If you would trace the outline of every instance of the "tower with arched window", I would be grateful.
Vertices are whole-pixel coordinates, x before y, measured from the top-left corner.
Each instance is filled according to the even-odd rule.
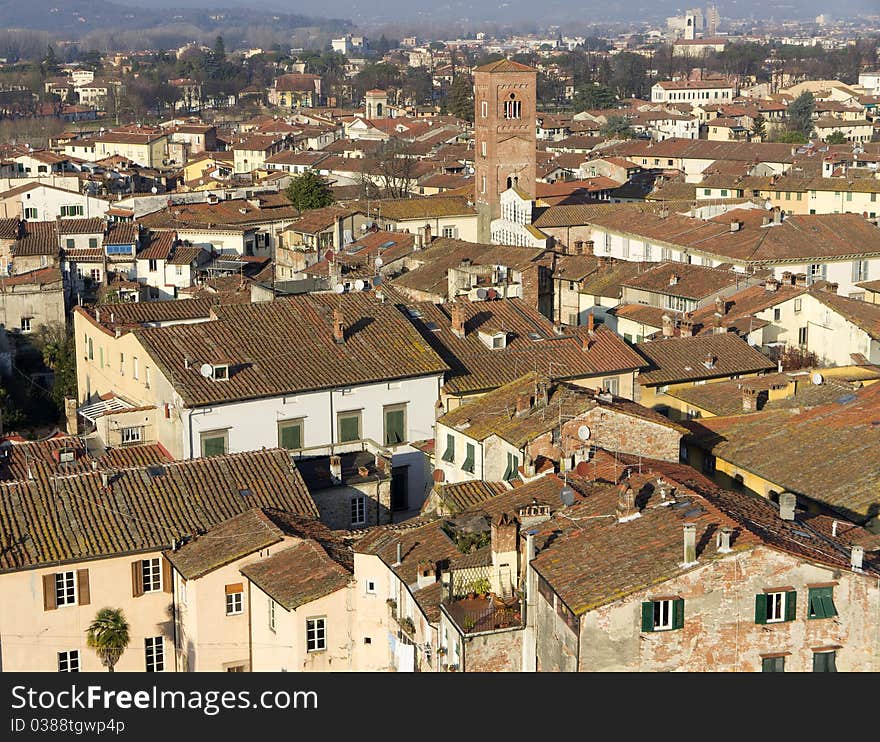
[[[504,59],[479,67],[474,72],[475,130],[475,201],[478,214],[478,241],[490,242],[490,221],[501,216],[500,194],[508,188],[515,187],[526,199],[534,199],[536,174],[536,70],[525,65]]]

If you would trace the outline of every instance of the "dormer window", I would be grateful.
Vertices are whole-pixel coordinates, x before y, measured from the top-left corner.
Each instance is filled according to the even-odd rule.
[[[486,346],[491,349],[502,349],[506,347],[507,334],[505,332],[498,330],[490,329],[479,331],[479,337]]]
[[[229,365],[212,365],[212,378],[215,380],[229,380]]]

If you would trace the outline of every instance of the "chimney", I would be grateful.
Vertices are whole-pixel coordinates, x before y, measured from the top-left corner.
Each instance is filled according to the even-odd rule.
[[[715,367],[716,360],[716,356],[710,352],[705,356],[704,364],[706,368],[711,369]]]
[[[692,565],[697,562],[696,553],[696,524],[692,523],[685,523],[683,526],[683,565]]]
[[[102,470],[101,475],[102,487],[106,489],[110,487],[111,481],[111,473],[106,470]]]
[[[779,514],[781,519],[789,521],[795,520],[795,511],[797,500],[795,494],[788,492],[784,492],[779,495]]]
[[[734,218],[730,223],[730,232],[736,232],[740,230],[742,224],[739,220]]]
[[[770,218],[767,214],[762,217],[762,226],[767,226],[770,222]]]
[[[713,315],[713,332],[716,334],[722,334],[726,331],[723,326],[723,318],[721,314],[716,311]]]
[[[341,457],[337,455],[331,455],[329,458],[329,467],[331,478],[334,482],[334,483],[343,481],[342,480]]]
[[[527,393],[522,393],[517,396],[516,405],[516,416],[523,416],[527,414],[531,408],[532,404],[532,397]]]
[[[437,582],[436,565],[434,562],[425,560],[419,562],[417,566],[417,588],[421,589]]]
[[[748,388],[742,388],[742,406],[743,412],[749,412],[757,410],[756,399],[756,391]]]
[[[678,281],[679,281],[679,277],[676,273],[672,273],[669,278],[669,285],[672,286],[677,285]]]
[[[795,281],[795,285],[799,287],[807,287],[807,277],[806,273],[799,273],[794,276]]]
[[[70,398],[64,397],[64,407],[67,433],[70,435],[78,435],[78,430],[77,402],[76,398]]]
[[[587,327],[589,333],[592,334],[595,332],[595,322],[594,315],[591,311],[588,316],[588,320]]]
[[[536,391],[535,402],[544,406],[547,406],[549,402],[549,384],[545,381],[539,381],[536,386]]]
[[[716,312],[724,316],[727,310],[727,302],[720,296],[715,298],[715,304]]]
[[[782,221],[782,212],[780,207],[774,207],[772,214],[773,216],[773,224],[780,224]]]
[[[595,244],[594,240],[587,240],[585,243],[585,254],[595,254]]]
[[[864,547],[855,544],[851,549],[851,566],[854,571],[862,571],[863,565]]]
[[[95,315],[96,323],[100,324],[101,320],[101,311],[99,307],[95,307]]]
[[[732,551],[731,544],[731,537],[734,530],[728,526],[724,526],[719,530],[717,544],[717,549],[718,553],[729,553]]]
[[[333,310],[333,337],[336,343],[341,344],[344,342],[344,334],[343,317],[341,309],[338,307]]]
[[[465,338],[465,324],[464,313],[461,304],[453,301],[451,308],[451,317],[452,331],[458,338]]]
[[[431,228],[430,224],[426,223],[424,229],[424,243],[426,247],[430,246],[432,239],[431,232]]]
[[[765,281],[765,290],[769,292],[775,292],[778,290],[780,283],[774,278],[770,278]]]
[[[491,526],[491,550],[493,554],[500,554],[518,551],[517,550],[519,523],[513,514],[505,512],[493,519]]]
[[[667,313],[662,316],[662,331],[663,337],[672,337],[674,333],[673,320]]]
[[[626,522],[641,516],[635,505],[635,495],[633,490],[626,482],[622,482],[618,487],[618,502],[616,510],[618,523]]]
[[[781,275],[781,279],[783,284],[789,285],[793,284],[793,275],[791,271],[784,271]]]
[[[682,318],[680,324],[681,336],[686,337],[690,337],[694,335],[694,325],[691,313],[686,313]]]
[[[574,255],[582,255],[584,251],[584,241],[580,240],[574,241]]]
[[[400,566],[402,563],[402,546],[401,542],[397,542],[396,547],[396,562],[391,566]]]

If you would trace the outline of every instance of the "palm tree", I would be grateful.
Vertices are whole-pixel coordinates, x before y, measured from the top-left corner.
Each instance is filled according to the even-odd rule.
[[[103,665],[107,667],[109,672],[113,672],[115,665],[129,644],[129,626],[122,609],[104,608],[99,610],[94,619],[87,629],[87,645],[91,648],[95,649]]]

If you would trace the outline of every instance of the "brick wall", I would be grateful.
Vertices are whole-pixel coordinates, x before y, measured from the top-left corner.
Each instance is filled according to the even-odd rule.
[[[524,633],[521,628],[466,638],[464,642],[464,668],[466,672],[520,672],[522,668],[522,641]]]

